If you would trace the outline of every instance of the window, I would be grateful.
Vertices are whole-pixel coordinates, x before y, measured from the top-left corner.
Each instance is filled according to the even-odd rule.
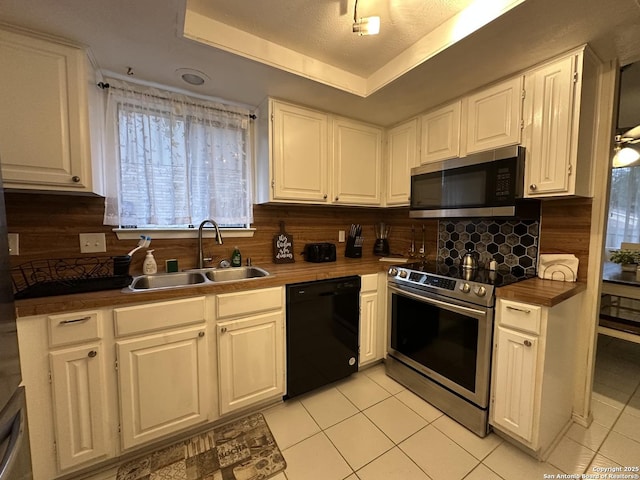
[[[607,227],[606,248],[619,249],[622,242],[640,243],[640,222],[638,217],[640,204],[640,166],[622,168],[612,168],[611,187]]]
[[[214,219],[220,226],[247,227],[252,221],[249,111],[154,89],[143,90],[120,82],[110,83],[107,106],[107,123],[109,157],[116,159],[107,175],[108,193],[105,205],[105,224],[143,228],[186,228],[198,224],[205,219]]]

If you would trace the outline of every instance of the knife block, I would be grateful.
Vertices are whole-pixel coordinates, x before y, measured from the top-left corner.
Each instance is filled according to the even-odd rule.
[[[345,257],[354,258],[362,258],[362,252],[363,236],[355,236],[349,235],[347,238],[345,252]]]

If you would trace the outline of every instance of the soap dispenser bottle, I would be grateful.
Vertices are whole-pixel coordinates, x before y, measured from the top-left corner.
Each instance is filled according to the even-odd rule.
[[[143,274],[153,274],[157,273],[157,264],[155,259],[153,255],[153,249],[147,251],[146,256],[143,263]]]
[[[239,248],[235,245],[231,258],[231,266],[234,267],[240,267],[242,264],[241,254]]]

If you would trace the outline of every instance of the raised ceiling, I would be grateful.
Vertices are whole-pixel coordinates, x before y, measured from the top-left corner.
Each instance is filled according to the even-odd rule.
[[[438,46],[432,27],[449,29],[471,4],[464,0],[358,0],[360,15],[381,14],[383,31],[379,37],[359,37],[351,33],[354,0],[263,0],[256,2],[221,0],[115,0],[108,2],[78,0],[0,0],[0,18],[3,22],[59,36],[88,46],[100,70],[124,76],[131,66],[135,78],[255,107],[269,95],[385,126],[391,125],[479,87],[522,70],[586,42],[602,60],[618,58],[622,65],[640,60],[640,0],[531,0],[521,1],[484,0],[484,5],[500,4],[505,12],[493,20],[471,17],[487,24],[460,37],[452,36]],[[199,87],[188,87],[175,72],[184,67],[202,71],[212,80]],[[208,26],[227,32],[221,39]],[[189,24],[190,15],[199,20]]]

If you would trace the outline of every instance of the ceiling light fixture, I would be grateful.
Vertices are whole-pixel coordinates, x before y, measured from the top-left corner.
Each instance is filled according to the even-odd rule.
[[[374,16],[358,18],[357,14],[357,10],[358,0],[355,0],[354,15],[353,32],[361,36],[366,35],[375,35],[379,33],[380,29],[380,16]]]
[[[208,81],[210,81],[210,79],[207,75],[200,71],[188,68],[181,68],[177,69],[175,73],[185,82],[189,84],[194,86],[198,86],[202,85]]]
[[[634,166],[640,159],[640,153],[634,145],[640,142],[640,125],[623,133],[615,136],[615,154],[612,161],[613,168],[620,168]]]

